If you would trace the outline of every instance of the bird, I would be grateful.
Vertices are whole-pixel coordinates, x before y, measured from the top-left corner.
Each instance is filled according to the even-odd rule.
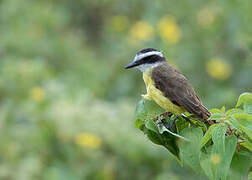
[[[207,121],[211,115],[211,114],[208,110],[203,104],[199,97],[194,90],[192,86],[184,75],[168,63],[162,52],[153,48],[145,48],[137,52],[132,62],[125,66],[125,69],[136,68],[140,70],[143,74],[143,78],[146,88],[147,93],[141,96],[145,99],[152,100],[162,108],[166,111],[175,115],[175,117],[172,123],[172,125],[177,118],[182,115],[186,112],[188,112],[196,117]]]

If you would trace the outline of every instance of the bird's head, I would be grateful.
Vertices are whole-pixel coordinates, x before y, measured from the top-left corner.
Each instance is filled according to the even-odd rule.
[[[149,70],[159,65],[164,62],[166,62],[166,60],[162,53],[162,52],[159,51],[155,49],[151,48],[146,48],[144,49],[143,49],[138,52],[137,53],[132,62],[126,66],[125,65],[125,69],[127,69],[135,67],[139,69],[140,71],[144,72]]]

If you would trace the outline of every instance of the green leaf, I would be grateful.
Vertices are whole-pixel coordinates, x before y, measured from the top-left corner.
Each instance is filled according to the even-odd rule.
[[[214,129],[215,128],[219,125],[218,124],[214,124],[210,126],[202,139],[200,146],[201,149],[211,138],[212,136],[212,133]]]
[[[238,120],[238,121],[242,119],[244,119],[251,120],[252,122],[252,116],[246,113],[237,113],[232,116]]]
[[[223,119],[223,114],[221,113],[215,113],[211,114],[211,115],[209,119],[210,120],[216,120],[219,121],[222,117]]]
[[[223,160],[223,155],[225,152],[225,135],[227,128],[224,124],[218,124],[217,127],[215,127],[212,133],[212,137],[213,145],[212,151],[210,159],[212,164],[212,174],[214,178],[219,180],[221,178],[222,174],[219,168],[220,165]]]
[[[179,150],[177,144],[177,138],[167,133],[163,133],[165,134],[162,134],[162,138],[164,143],[164,147],[174,156],[176,160],[180,160],[178,161],[181,165],[182,163],[179,156]]]
[[[224,124],[220,124],[222,123],[216,125],[218,126],[214,128],[212,134],[212,139],[214,144],[213,148],[214,147],[213,151],[217,150],[219,154],[220,152],[221,154],[225,152],[225,134],[227,130],[227,126]]]
[[[188,128],[190,125],[190,123],[183,118],[182,117],[178,117],[178,120],[176,121],[175,122],[176,127],[178,135],[179,134],[181,133],[183,129]]]
[[[196,128],[192,127],[194,128],[188,128],[184,129],[181,133],[182,136],[187,138],[188,140],[189,138],[189,142],[187,141],[180,140],[178,144],[180,151],[180,156],[183,161],[195,171],[198,172],[200,172],[200,164],[199,160],[200,148],[200,143],[202,139],[203,135],[201,128]]]
[[[222,113],[222,111],[220,109],[214,108],[210,110],[211,114],[218,113]]]
[[[241,152],[236,152],[233,157],[229,173],[228,179],[231,180],[242,180],[247,179],[248,174],[250,166],[251,166],[251,162],[252,158],[251,157],[251,153],[250,153],[246,151],[239,151]]]
[[[222,111],[224,114],[225,110],[225,106],[224,105],[221,109],[221,113]]]
[[[233,135],[229,135],[231,136],[226,137],[225,142],[225,153],[223,155],[223,161],[221,161],[221,165],[220,168],[222,168],[221,173],[221,179],[226,180],[227,175],[229,171],[232,159],[237,145],[237,137]]]
[[[246,148],[252,152],[252,143],[250,141],[246,140],[242,142],[241,141],[240,145]]]
[[[155,144],[161,145],[165,145],[164,144],[162,140],[162,136],[161,138],[160,135],[154,132],[153,131],[146,128],[145,133],[146,133],[148,138]]]
[[[158,130],[160,134],[164,134],[162,133],[167,132],[172,135],[181,139],[185,140],[186,141],[190,141],[188,139],[182,136],[171,131],[164,126],[165,125],[159,124],[158,126]]]
[[[252,102],[245,102],[243,107],[245,112],[251,115],[252,115]]]
[[[224,147],[221,147],[221,149],[225,149],[225,152],[222,152],[222,150],[219,151],[218,147],[216,144],[222,144],[222,142],[220,143],[216,143],[216,139],[214,140],[215,144],[207,148],[206,151],[200,153],[200,164],[205,173],[208,177],[209,179],[218,180],[226,180],[227,175],[229,171],[232,158],[236,148],[237,143],[237,139],[236,136],[232,135],[231,136],[225,137],[225,143]],[[216,127],[215,130],[213,131],[216,131]]]
[[[241,94],[238,100],[236,107],[238,107],[242,105],[243,105],[243,108],[245,112],[251,115],[252,115],[252,93],[246,93],[248,92]]]
[[[237,107],[241,106],[243,103],[248,102],[252,102],[252,93],[244,92],[246,93],[241,94],[238,99],[236,106]]]
[[[144,128],[144,124],[142,120],[138,119],[135,121],[135,126],[136,128],[141,130],[142,132]]]
[[[146,128],[147,128],[152,131],[158,134],[159,132],[157,127],[153,121],[154,120],[148,119],[150,120],[147,120],[145,124]]]
[[[159,106],[153,101],[144,99],[141,99],[138,104],[136,110],[136,118],[142,120],[150,119],[151,118],[155,117],[160,114],[166,111],[163,110],[165,109],[163,109]]]
[[[237,137],[233,135],[226,137],[225,135],[227,128],[228,127],[224,124],[219,124],[219,126],[214,129],[212,134],[213,146],[211,155],[210,159],[212,163],[212,172],[214,179],[217,179],[226,180],[227,175],[229,170],[232,158],[236,148],[237,142]]]
[[[234,128],[239,131],[242,132],[242,130],[241,130],[239,122],[238,122],[236,118],[235,120],[235,118],[231,116],[232,117],[227,117],[229,118],[225,121],[230,125],[231,125],[232,128]]]
[[[243,110],[242,110],[238,108],[234,108],[232,109],[231,109],[227,111],[226,110],[226,114],[225,112],[226,116],[231,116],[238,113],[243,113]]]
[[[206,151],[200,153],[200,165],[202,168],[204,172],[207,176],[209,180],[213,180],[212,165],[210,158],[211,156],[212,146],[209,147],[208,148],[207,146]]]
[[[252,134],[251,130],[252,132],[251,126],[252,125],[247,122],[249,121],[244,120],[239,122],[241,123],[239,124],[244,124],[240,126],[241,130],[248,135],[248,136],[252,141]],[[248,124],[247,128],[246,125],[246,124]]]
[[[250,114],[243,113],[239,113],[237,114],[236,115],[235,113],[234,118],[238,120],[239,126],[239,127],[242,131],[248,135],[248,136],[252,141],[252,116],[248,115]]]
[[[144,130],[144,131],[147,136],[149,140],[155,144],[164,146],[175,159],[181,164],[181,161],[179,157],[179,151],[176,142],[177,142],[177,138],[167,133],[168,134],[162,134],[162,135],[151,130],[145,127]]]
[[[180,164],[181,162],[179,158],[179,151],[176,143],[177,139],[176,137],[171,135],[165,134],[159,134],[156,124],[153,122],[152,118],[156,117],[166,111],[161,108],[153,101],[143,99],[139,101],[139,102],[136,109],[136,115],[137,119],[135,122],[136,127],[141,130],[147,135],[148,139],[154,143],[155,144],[164,146],[174,157]]]

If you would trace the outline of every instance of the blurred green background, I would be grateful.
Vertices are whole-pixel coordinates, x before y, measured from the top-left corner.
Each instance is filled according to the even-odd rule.
[[[145,136],[134,127],[134,113],[136,104],[141,98],[140,94],[145,92],[141,73],[135,70],[128,71],[124,70],[124,66],[131,61],[137,51],[146,47],[153,47],[163,51],[169,63],[185,74],[192,84],[206,106],[210,108],[224,106],[231,107],[235,104],[239,94],[252,89],[252,27],[251,23],[252,11],[252,0],[197,1],[193,0],[162,0],[152,1],[140,0],[136,1],[110,0],[36,0],[0,0],[0,155],[0,179],[7,180],[14,179],[23,180],[46,179],[50,180],[61,179],[65,180],[94,179],[116,180],[121,179],[151,179],[160,180],[205,179],[193,173],[187,168],[183,168],[162,148],[149,142]]]

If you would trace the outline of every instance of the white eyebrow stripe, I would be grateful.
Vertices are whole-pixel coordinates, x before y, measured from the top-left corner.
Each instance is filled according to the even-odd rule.
[[[157,56],[163,57],[163,54],[161,52],[157,51],[152,51],[150,52],[149,52],[141,54],[135,56],[134,61],[136,61],[144,58],[150,56],[155,55],[159,55]]]

